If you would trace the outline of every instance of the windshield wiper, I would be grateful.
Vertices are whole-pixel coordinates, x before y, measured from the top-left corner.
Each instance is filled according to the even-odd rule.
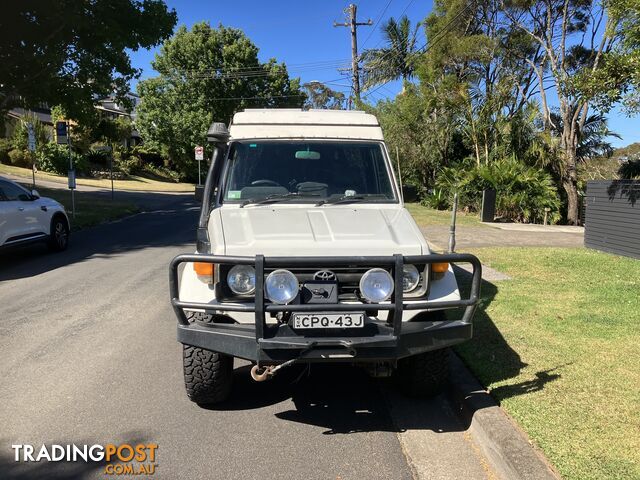
[[[246,200],[240,204],[240,209],[250,204],[260,205],[261,204],[273,203],[291,198],[303,197],[314,196],[318,196],[318,194],[302,194],[298,192],[291,192],[284,194],[273,194],[266,197],[260,198],[254,198]]]
[[[366,199],[369,196],[359,195],[345,195],[330,199],[324,199],[314,205],[316,206],[329,205],[334,204],[356,202],[358,202]]]

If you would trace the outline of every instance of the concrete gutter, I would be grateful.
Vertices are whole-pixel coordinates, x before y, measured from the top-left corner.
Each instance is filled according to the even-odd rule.
[[[542,454],[532,444],[525,434],[501,408],[470,372],[459,357],[452,352],[450,356],[451,380],[449,396],[454,408],[485,455],[500,478],[515,480],[558,480],[560,477]]]
[[[480,224],[502,230],[541,233],[571,233],[584,234],[584,226],[562,225],[545,225],[535,224],[513,223],[491,222],[483,222]]]

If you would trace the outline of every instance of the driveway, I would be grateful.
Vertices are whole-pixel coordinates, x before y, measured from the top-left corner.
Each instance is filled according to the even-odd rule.
[[[567,229],[556,229],[552,227],[532,226],[542,228],[527,228],[523,226],[512,228],[503,228],[499,225],[491,226],[480,224],[476,226],[458,225],[456,229],[456,250],[461,252],[465,249],[481,247],[522,246],[553,247],[584,247],[584,235],[582,231],[571,231]],[[449,226],[437,225],[421,225],[420,229],[431,246],[437,251],[446,249],[449,241]]]
[[[176,322],[168,299],[168,263],[175,254],[193,251],[198,206],[178,198],[177,202],[162,209],[82,231],[72,237],[69,251],[54,255],[39,247],[0,253],[0,479],[52,478],[104,478],[103,466],[90,463],[15,463],[10,444],[89,444],[152,442],[158,444],[156,478],[293,479],[411,479],[419,472],[427,472],[427,478],[497,478],[465,424],[456,416],[445,396],[429,401],[410,400],[400,396],[388,382],[372,380],[361,371],[350,367],[314,367],[307,377],[292,369],[270,382],[256,383],[249,379],[247,363],[236,362],[234,396],[218,409],[203,409],[188,401],[184,391],[181,364],[181,347],[176,341]],[[406,458],[406,451],[420,453]]]

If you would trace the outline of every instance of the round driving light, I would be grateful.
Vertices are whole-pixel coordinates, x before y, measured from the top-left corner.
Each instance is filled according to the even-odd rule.
[[[299,288],[299,284],[295,275],[288,270],[278,269],[270,273],[267,277],[264,285],[267,298],[274,303],[281,304],[287,304],[296,298]]]
[[[387,300],[393,292],[394,284],[392,277],[386,270],[379,268],[374,268],[367,271],[361,278],[359,285],[361,294],[368,300],[371,302],[378,303]]]
[[[255,269],[248,265],[236,265],[227,273],[227,283],[232,292],[238,295],[245,295],[253,293],[255,290]]]
[[[405,264],[403,267],[403,292],[409,292],[415,289],[418,285],[420,278],[420,274],[417,268],[413,265],[409,264]]]

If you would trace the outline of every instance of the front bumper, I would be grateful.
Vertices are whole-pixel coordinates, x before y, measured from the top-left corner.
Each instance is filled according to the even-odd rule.
[[[473,316],[479,300],[481,277],[481,264],[475,256],[468,254],[454,254],[411,256],[398,255],[377,257],[265,257],[261,255],[245,257],[192,254],[174,257],[170,267],[170,282],[171,302],[178,319],[178,341],[184,344],[203,348],[250,360],[262,364],[275,364],[294,359],[307,362],[347,361],[360,362],[394,361],[404,357],[457,344],[471,338]],[[340,312],[368,310],[371,306],[351,303],[323,303],[292,305],[278,305],[264,302],[264,268],[343,266],[390,267],[396,285],[402,285],[403,264],[430,264],[439,262],[470,263],[473,268],[469,298],[452,301],[404,301],[402,289],[397,287],[389,303],[375,304],[375,310],[389,310],[388,322],[368,317],[364,327],[356,332],[345,330],[336,335],[294,331],[288,324],[266,325],[266,314],[273,312]],[[256,273],[255,303],[250,305],[236,304],[225,305],[224,310],[230,312],[254,312],[255,325],[245,325],[215,322],[220,305],[180,301],[179,295],[178,265],[188,262],[200,262],[254,266]],[[401,322],[403,310],[417,310],[426,311],[452,308],[465,308],[460,320],[422,321]],[[214,314],[214,322],[210,324],[189,323],[183,309],[205,311]]]

